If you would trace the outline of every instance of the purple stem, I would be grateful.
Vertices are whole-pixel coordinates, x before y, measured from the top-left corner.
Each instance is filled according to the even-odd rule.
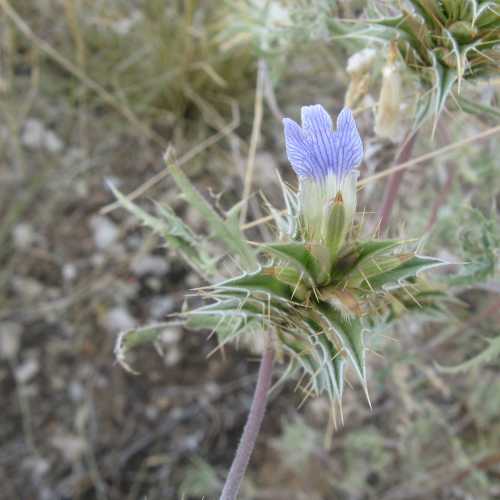
[[[268,393],[271,384],[274,353],[271,347],[267,347],[262,357],[256,386],[249,414],[238,448],[227,478],[221,495],[220,500],[236,500],[241,484],[243,478],[256,442],[257,437],[261,426],[267,405]]]
[[[388,184],[385,192],[383,204],[379,214],[380,219],[379,232],[382,234],[385,230],[389,221],[390,216],[404,175],[405,170],[399,170],[390,176]],[[415,131],[411,136],[405,139],[403,147],[397,157],[396,156],[395,164],[405,163],[410,159],[417,134]]]

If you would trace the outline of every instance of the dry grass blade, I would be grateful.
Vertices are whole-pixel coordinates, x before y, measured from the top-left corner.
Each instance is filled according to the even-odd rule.
[[[162,147],[166,146],[165,140],[137,117],[130,108],[121,103],[109,92],[98,83],[85,74],[81,69],[63,56],[50,45],[34,33],[31,29],[12,7],[7,0],[0,0],[0,5],[8,18],[12,21],[19,31],[29,39],[43,52],[56,62],[67,71],[79,80],[87,87],[94,92],[105,102],[116,110],[144,135]]]
[[[198,144],[187,152],[176,161],[177,166],[181,166],[187,163],[208,148],[212,146],[228,135],[232,134],[235,129],[239,126],[240,120],[239,111],[236,103],[232,103],[232,121],[223,129]],[[167,176],[169,173],[168,169],[164,169],[149,179],[133,191],[126,196],[131,202],[139,197]],[[101,214],[106,214],[121,206],[117,201],[103,207],[100,211]],[[167,148],[166,156],[170,155],[171,147]]]
[[[263,113],[263,101],[265,77],[265,62],[260,59],[258,67],[257,81],[255,98],[254,113],[254,119],[253,123],[249,150],[244,182],[243,197],[244,203],[242,207],[240,219],[240,224],[244,224],[247,215],[248,207],[248,202],[251,190],[255,165],[256,151],[261,129]]]
[[[373,175],[365,178],[358,183],[358,187],[362,187],[371,182],[381,179],[399,171],[412,167],[425,161],[444,154],[469,144],[486,138],[500,132],[500,125],[498,125],[468,138],[453,143],[421,156],[387,169],[382,172]]]

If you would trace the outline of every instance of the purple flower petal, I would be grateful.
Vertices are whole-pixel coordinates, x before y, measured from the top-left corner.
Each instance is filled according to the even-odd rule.
[[[309,147],[306,141],[301,127],[294,121],[286,117],[283,121],[287,155],[288,159],[298,176],[303,177],[308,177],[311,175],[308,158],[309,154]]]
[[[348,108],[344,108],[339,115],[337,121],[337,132],[333,131],[331,118],[321,105],[314,105],[302,107],[302,128],[295,122],[287,118],[283,120],[285,132],[285,140],[288,159],[298,176],[302,178],[311,178],[316,181],[322,181],[329,173],[333,173],[341,179],[361,162],[363,151],[362,142],[358,132],[351,112]]]
[[[363,146],[362,141],[357,129],[351,110],[345,107],[338,116],[337,121],[337,132],[336,132],[338,143],[339,155],[338,166],[341,171],[341,175],[344,175],[361,163],[363,155]]]

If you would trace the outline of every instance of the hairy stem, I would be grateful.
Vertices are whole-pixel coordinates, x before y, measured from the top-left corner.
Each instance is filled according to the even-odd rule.
[[[258,378],[249,414],[238,448],[227,478],[221,495],[220,500],[234,500],[236,499],[247,467],[259,433],[267,405],[268,393],[271,383],[274,352],[269,345],[263,354],[259,370]]]
[[[403,178],[405,170],[400,170],[392,174],[387,185],[381,210],[380,209],[379,217],[380,221],[379,228],[380,233],[384,232],[386,228]],[[405,163],[410,159],[416,138],[416,132],[409,136],[405,139],[403,147],[395,160],[395,164]]]

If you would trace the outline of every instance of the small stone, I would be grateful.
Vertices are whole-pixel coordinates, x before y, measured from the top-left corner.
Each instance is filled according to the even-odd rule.
[[[128,310],[123,307],[117,307],[110,310],[107,314],[105,321],[105,326],[109,331],[115,333],[130,330],[136,327],[137,323],[134,317],[130,314]]]
[[[84,397],[85,393],[85,390],[82,384],[74,381],[69,383],[68,388],[69,397],[70,397],[72,401],[77,402],[82,401]]]
[[[27,223],[18,223],[13,229],[13,238],[14,246],[19,249],[23,250],[32,247],[35,241],[35,235],[33,229],[31,225]]]
[[[85,440],[78,436],[66,434],[53,437],[49,443],[60,452],[67,462],[71,463],[75,463],[83,456],[87,449],[87,444]]]
[[[12,280],[12,285],[14,290],[25,299],[31,299],[38,298],[45,291],[43,286],[40,282],[35,279],[27,277],[16,276]]]
[[[134,10],[129,17],[126,17],[113,22],[111,25],[112,30],[118,35],[123,36],[127,35],[130,31],[142,18],[142,13],[138,10]]]
[[[28,457],[22,461],[21,467],[30,471],[37,480],[41,479],[44,476],[48,473],[50,468],[50,464],[47,460],[40,457],[30,456],[32,457]]]
[[[29,119],[25,122],[21,137],[21,141],[23,145],[33,149],[39,149],[43,148],[52,153],[59,153],[63,148],[63,142],[54,132],[47,128],[45,126],[42,122],[36,119]]]
[[[149,310],[151,317],[155,319],[159,319],[163,318],[173,310],[175,303],[173,299],[167,296],[162,297],[154,297],[151,301]]]
[[[116,224],[112,220],[107,217],[101,216],[93,216],[90,221],[90,225],[93,231],[95,244],[96,244],[97,248],[102,250],[108,247],[112,244],[117,240],[119,234],[119,230]]]
[[[39,371],[39,363],[37,359],[33,357],[30,357],[15,369],[15,376],[17,380],[20,384],[24,384],[30,381]]]
[[[52,153],[60,153],[63,149],[64,145],[62,141],[54,132],[50,130],[46,130],[44,144],[47,150]]]
[[[167,273],[169,267],[164,257],[157,256],[153,255],[139,255],[132,260],[130,267],[133,273],[137,276],[141,277],[145,275],[149,274],[157,276],[162,276]]]
[[[181,359],[182,355],[181,351],[176,347],[178,346],[173,346],[168,348],[164,355],[164,361],[167,366],[173,366],[177,364]]]
[[[70,263],[64,264],[64,265],[62,269],[62,274],[65,281],[69,282],[74,280],[77,276],[77,269],[75,265]]]
[[[16,356],[19,350],[22,332],[22,328],[20,324],[8,321],[0,323],[0,358],[13,360]]]
[[[43,124],[39,120],[33,119],[28,119],[25,123],[21,136],[21,140],[22,144],[28,147],[35,149],[42,148],[45,129]]]

